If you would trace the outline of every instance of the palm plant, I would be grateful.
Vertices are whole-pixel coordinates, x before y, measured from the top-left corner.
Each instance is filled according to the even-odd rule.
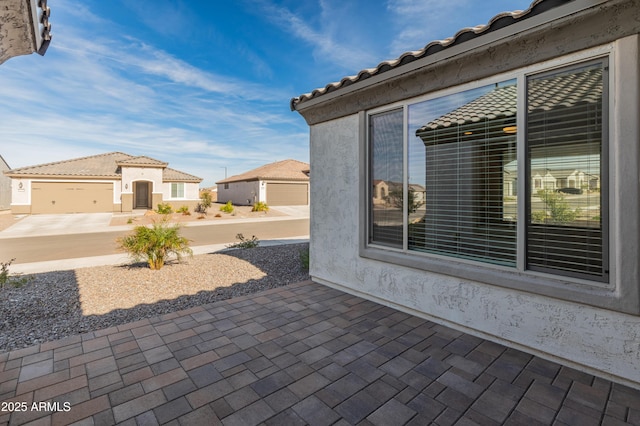
[[[179,225],[169,225],[166,220],[153,223],[152,227],[138,226],[134,228],[134,233],[120,238],[117,241],[121,249],[127,252],[135,261],[146,260],[151,270],[161,269],[164,264],[166,259],[171,255],[175,255],[178,261],[182,260],[182,254],[192,255],[192,251],[189,247],[189,240],[179,234]]]

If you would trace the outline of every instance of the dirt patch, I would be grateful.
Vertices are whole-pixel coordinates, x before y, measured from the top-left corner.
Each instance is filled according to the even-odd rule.
[[[137,212],[130,214],[114,214],[110,224],[111,226],[134,225],[148,225],[160,220],[165,216],[172,222],[180,223],[197,222],[214,223],[217,221],[238,219],[285,216],[285,214],[274,209],[270,209],[266,212],[251,212],[252,206],[234,206],[234,213],[226,213],[219,211],[223,204],[214,203],[208,210],[206,215],[191,212],[190,216],[179,213],[175,213],[168,215],[161,215],[151,210],[141,214]]]

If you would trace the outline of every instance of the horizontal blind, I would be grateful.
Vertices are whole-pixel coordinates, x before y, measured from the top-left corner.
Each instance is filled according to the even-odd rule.
[[[370,176],[368,180],[370,185],[369,216],[370,229],[368,242],[399,248],[403,247],[403,112],[401,109],[370,116],[369,126]]]
[[[515,189],[517,176],[516,157],[516,95],[515,84],[504,87],[490,86],[483,90],[453,95],[464,105],[443,114],[416,131],[424,146],[423,157],[425,198],[423,218],[410,224],[408,249],[503,265],[516,266],[516,219],[517,205]],[[432,101],[449,104],[447,98]],[[410,163],[415,169],[416,158],[410,158]]]
[[[527,234],[527,265],[529,269],[560,273],[571,276],[605,279],[606,273],[604,230],[607,214],[602,203],[606,177],[602,159],[603,137],[605,63],[601,62],[527,78],[527,140],[529,187]]]

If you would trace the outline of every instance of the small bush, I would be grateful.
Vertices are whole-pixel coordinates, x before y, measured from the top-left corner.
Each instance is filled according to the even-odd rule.
[[[202,206],[206,209],[212,206],[212,197],[211,192],[207,191],[202,193],[201,192],[200,198]]]
[[[231,213],[235,210],[231,201],[228,201],[226,204],[221,207],[220,206],[220,211],[224,212],[225,213]]]
[[[190,215],[189,207],[185,205],[182,205],[177,211],[177,212],[182,214],[183,215]]]
[[[307,271],[309,270],[310,255],[309,248],[304,248],[300,253],[300,259],[304,270]]]
[[[269,210],[269,206],[264,202],[257,202],[253,205],[252,210],[252,212],[266,212]]]
[[[246,239],[242,233],[238,233],[235,238],[239,240],[239,242],[227,245],[228,248],[236,248],[245,249],[254,248],[259,245],[259,241],[255,235],[250,239]]]
[[[7,262],[0,262],[0,290],[7,286],[20,287],[28,282],[30,278],[24,277],[10,276],[9,269],[12,262],[15,261],[15,257]]]
[[[212,203],[212,196],[210,192],[206,191],[207,192],[202,192],[200,195],[200,199],[201,201],[197,206],[195,210],[198,213],[200,213],[206,216],[208,208],[211,207]]]
[[[156,210],[158,214],[171,214],[172,212],[172,206],[167,203],[159,203],[158,206],[157,210]]]
[[[120,248],[128,253],[136,261],[145,260],[152,270],[161,269],[164,264],[166,259],[171,255],[175,255],[179,262],[182,258],[182,254],[192,255],[192,251],[189,247],[189,239],[179,235],[179,225],[169,225],[166,220],[154,223],[152,227],[140,226],[135,226],[133,234],[122,237],[117,240]]]

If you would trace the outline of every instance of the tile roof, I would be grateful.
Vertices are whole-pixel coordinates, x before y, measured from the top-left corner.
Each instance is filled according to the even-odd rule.
[[[533,113],[577,106],[583,104],[592,104],[600,101],[603,93],[602,68],[589,68],[579,72],[564,73],[548,78],[532,80],[528,97],[528,112]],[[428,123],[417,130],[416,135],[420,136],[432,130],[449,128],[450,127],[503,118],[515,117],[517,106],[517,89],[515,85],[497,88],[458,108]]]
[[[298,105],[310,100],[351,85],[369,78],[403,66],[420,59],[460,44],[534,16],[572,0],[534,0],[527,10],[521,11],[502,12],[493,17],[487,24],[464,28],[458,31],[454,36],[441,40],[436,40],[429,43],[423,48],[419,50],[406,52],[396,59],[382,62],[375,67],[362,70],[357,75],[345,77],[338,82],[334,82],[310,92],[291,99],[290,106],[292,111],[296,110]]]
[[[186,181],[201,182],[201,178],[166,167],[167,163],[144,156],[133,156],[120,152],[102,154],[43,164],[8,170],[5,174],[11,177],[65,177],[121,179],[121,173],[120,166],[150,166],[163,168],[163,180],[170,181]]]
[[[513,84],[512,86],[500,87],[430,122],[416,131],[416,134],[426,132],[430,130],[442,129],[457,125],[468,124],[485,120],[493,120],[498,118],[515,117],[517,110],[517,87]]]
[[[310,169],[310,164],[291,159],[286,160],[280,161],[268,164],[238,175],[232,176],[223,180],[216,182],[216,184],[244,181],[263,180],[280,180],[303,181],[308,181],[309,177],[307,173]]]
[[[156,166],[165,167],[169,164],[168,163],[145,156],[137,156],[122,160],[117,162],[118,165],[139,166],[143,167],[147,166],[158,167]]]
[[[202,178],[189,174],[167,167],[163,169],[163,181],[168,182],[201,182]]]

